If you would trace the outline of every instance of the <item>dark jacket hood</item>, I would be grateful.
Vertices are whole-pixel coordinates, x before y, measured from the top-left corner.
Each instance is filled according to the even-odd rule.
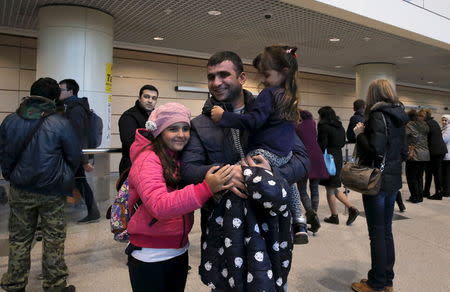
[[[89,111],[90,109],[89,103],[87,97],[84,97],[80,98],[76,96],[72,96],[68,98],[63,102],[68,106],[66,107],[72,107],[78,105],[82,106],[85,110]]]
[[[405,125],[409,120],[408,116],[407,115],[404,110],[404,107],[399,104],[394,104],[385,102],[381,101],[383,102],[378,102],[373,105],[370,110],[371,113],[374,112],[378,111],[390,116],[390,117],[392,121],[397,127],[403,125]]]
[[[221,107],[226,111],[233,111],[233,106],[229,103],[217,101],[214,96],[210,96],[206,101],[202,109],[202,114],[203,114],[209,117],[211,116],[211,111],[212,107],[216,105]],[[252,93],[251,92],[244,89],[243,91],[244,93],[244,100],[245,108],[248,108],[248,105],[254,101],[254,97]]]
[[[47,98],[39,96],[27,96],[29,97],[24,97],[22,102],[16,112],[19,116],[25,119],[39,119],[45,114],[56,111],[56,107],[55,102]]]

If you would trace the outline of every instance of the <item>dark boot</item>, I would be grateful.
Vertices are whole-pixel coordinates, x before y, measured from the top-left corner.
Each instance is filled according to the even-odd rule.
[[[100,213],[96,205],[94,205],[90,211],[89,210],[87,216],[82,219],[77,222],[79,223],[91,223],[96,222],[98,221],[100,217]]]
[[[346,223],[346,225],[351,225],[356,219],[359,215],[359,210],[354,207],[350,207],[348,210],[349,216],[348,214],[348,219]]]
[[[404,204],[402,198],[400,190],[397,194],[396,201],[399,208],[400,212],[402,212],[402,213],[406,211],[406,208]]]
[[[318,233],[317,232],[321,226],[320,221],[315,211],[311,209],[311,210],[306,211],[306,213],[307,223],[311,225],[311,227],[309,230],[314,233]]]
[[[442,200],[442,193],[437,193],[429,197],[430,200]]]
[[[324,218],[324,222],[332,224],[334,224],[338,225],[339,223],[339,219],[338,215],[332,215],[329,217]]]

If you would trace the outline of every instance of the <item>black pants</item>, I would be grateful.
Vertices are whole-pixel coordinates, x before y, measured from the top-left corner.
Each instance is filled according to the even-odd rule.
[[[183,292],[186,284],[188,269],[188,253],[187,251],[182,255],[165,261],[150,263],[142,262],[129,255],[128,258],[128,266],[131,285],[134,292]]]
[[[450,160],[443,160],[442,163],[442,193],[445,195],[450,195]]]
[[[77,169],[77,171],[75,175],[75,187],[79,190],[80,194],[85,201],[87,207],[88,215],[92,212],[94,207],[95,212],[97,210],[97,206],[95,203],[95,201],[92,190],[87,181],[84,169],[82,165]]]
[[[439,193],[442,191],[441,188],[441,166],[443,159],[444,155],[430,155],[430,160],[427,164],[426,170],[425,173],[425,184],[424,191],[422,191],[426,194],[430,194],[430,189],[431,185],[432,177],[434,177],[435,189],[435,193]]]
[[[419,199],[423,198],[423,175],[425,167],[427,162],[419,161],[406,161],[406,175],[408,187],[412,198]]]

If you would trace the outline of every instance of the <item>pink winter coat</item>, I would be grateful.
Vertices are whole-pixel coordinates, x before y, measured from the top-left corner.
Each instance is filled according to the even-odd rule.
[[[142,204],[131,218],[127,228],[130,238],[130,242],[135,246],[147,248],[182,248],[188,243],[188,236],[194,221],[193,211],[201,207],[213,194],[205,181],[196,185],[191,184],[179,190],[168,189],[163,176],[163,169],[159,157],[148,146],[143,152],[142,149],[149,144],[149,140],[139,133],[148,131],[144,129],[137,129],[135,139],[130,149],[130,155],[132,166],[128,177],[130,198],[128,206],[133,206],[140,197]],[[171,153],[175,159],[175,153]]]

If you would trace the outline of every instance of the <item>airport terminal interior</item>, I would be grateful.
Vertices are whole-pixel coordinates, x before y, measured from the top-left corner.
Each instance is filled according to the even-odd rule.
[[[430,110],[433,118],[440,124],[442,115],[450,115],[450,5],[448,0],[313,1],[309,0],[228,0],[224,1],[192,0],[126,0],[2,0],[0,4],[0,122],[16,110],[35,80],[41,77],[50,77],[58,81],[68,78],[76,79],[80,86],[79,97],[87,96],[92,109],[103,119],[103,140],[97,151],[91,151],[94,171],[87,175],[101,214],[100,220],[87,224],[77,224],[78,220],[87,214],[83,200],[76,196],[66,203],[67,237],[65,244],[65,257],[69,272],[68,284],[76,285],[77,291],[132,291],[124,251],[127,244],[114,241],[105,213],[116,195],[115,184],[118,178],[121,145],[118,122],[122,113],[134,105],[141,87],[146,84],[154,85],[159,91],[157,106],[172,102],[182,103],[192,111],[192,118],[201,115],[203,104],[210,97],[206,72],[207,59],[216,52],[227,50],[236,52],[243,59],[247,80],[243,87],[256,96],[263,89],[258,72],[252,65],[252,59],[268,45],[287,44],[297,47],[299,108],[312,112],[315,122],[319,119],[318,109],[324,106],[332,106],[346,129],[353,112],[353,102],[357,99],[365,99],[369,83],[376,79],[387,79],[395,86],[396,92],[405,109]],[[346,196],[362,213],[350,227],[345,225],[347,210],[339,204],[340,225],[327,224],[322,220],[329,215],[325,187],[319,186],[320,202],[318,212],[322,227],[315,235],[309,232],[309,244],[295,246],[288,281],[288,291],[310,292],[351,291],[350,284],[366,277],[371,264],[369,240],[361,194],[351,191]],[[407,210],[401,213],[395,205],[393,224],[396,253],[394,291],[423,292],[450,292],[450,199],[427,200],[415,205],[406,201],[410,196],[404,170],[401,193]],[[200,279],[198,268],[200,261],[200,211],[196,210],[194,226],[189,236],[189,271],[185,292],[211,291]],[[34,240],[31,253],[31,268],[26,291],[42,291],[41,268],[42,242]],[[8,269],[8,227],[9,205],[0,203],[0,275]],[[354,145],[348,143],[342,150],[345,161],[353,154]],[[9,182],[0,176],[0,183],[9,193]],[[429,193],[435,194],[434,182]]]

